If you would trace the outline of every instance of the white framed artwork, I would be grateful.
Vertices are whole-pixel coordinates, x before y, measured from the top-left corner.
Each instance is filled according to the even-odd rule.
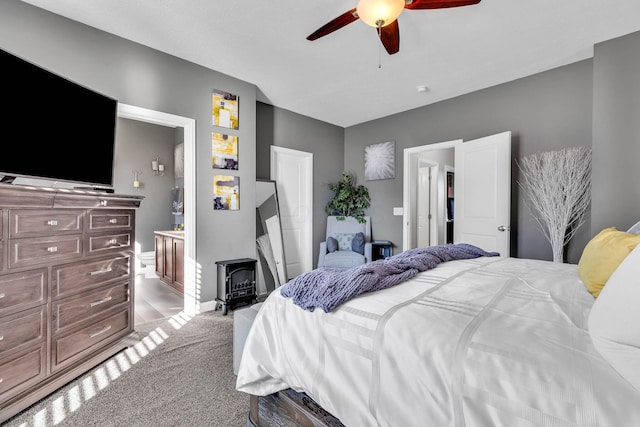
[[[364,158],[364,174],[366,180],[374,180],[391,179],[395,178],[395,140],[381,143],[369,145],[365,147]]]

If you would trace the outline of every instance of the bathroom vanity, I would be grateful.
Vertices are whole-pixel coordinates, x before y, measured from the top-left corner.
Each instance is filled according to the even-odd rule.
[[[155,231],[155,265],[156,273],[160,279],[162,281],[173,288],[181,294],[184,292],[184,231]]]

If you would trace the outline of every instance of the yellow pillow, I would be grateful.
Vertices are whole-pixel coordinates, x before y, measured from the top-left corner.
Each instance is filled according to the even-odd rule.
[[[640,235],[617,230],[614,226],[603,230],[594,237],[585,247],[578,264],[578,272],[581,279],[591,294],[596,298],[611,275],[626,257],[640,242]]]

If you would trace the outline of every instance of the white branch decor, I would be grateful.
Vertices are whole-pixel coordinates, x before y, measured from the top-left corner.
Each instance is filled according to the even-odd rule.
[[[281,284],[277,273],[276,262],[275,258],[269,238],[268,234],[263,234],[256,239],[257,245],[260,252],[266,260],[267,265],[274,280],[275,287],[279,287]]]
[[[518,183],[525,193],[525,202],[531,211],[542,231],[552,247],[554,262],[564,262],[564,248],[584,222],[586,212],[591,200],[591,162],[592,154],[590,149],[583,147],[572,147],[559,150],[534,154],[523,157],[518,166],[523,174],[523,181]]]

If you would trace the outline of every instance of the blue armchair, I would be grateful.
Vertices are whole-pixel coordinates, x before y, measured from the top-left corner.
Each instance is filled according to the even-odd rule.
[[[318,268],[326,267],[329,268],[349,268],[372,261],[371,230],[370,217],[365,217],[365,223],[358,223],[355,218],[348,217],[343,220],[339,221],[336,216],[327,216],[326,240],[320,243],[320,247],[318,263]],[[361,237],[358,233],[362,233]]]

